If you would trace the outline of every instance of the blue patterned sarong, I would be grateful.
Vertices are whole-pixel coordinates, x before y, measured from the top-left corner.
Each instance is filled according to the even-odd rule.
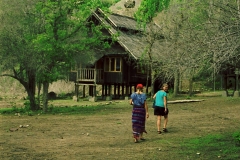
[[[138,138],[140,134],[144,132],[147,133],[145,129],[145,128],[146,112],[144,107],[133,107],[132,114],[132,124],[133,136],[134,138]]]

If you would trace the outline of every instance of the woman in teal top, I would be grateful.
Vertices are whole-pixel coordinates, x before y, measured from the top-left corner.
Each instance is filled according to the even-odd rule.
[[[167,106],[167,93],[166,93],[168,89],[168,84],[165,83],[164,85],[163,83],[162,90],[159,90],[153,97],[155,100],[155,102],[154,115],[158,116],[157,117],[157,125],[158,133],[161,134],[161,116],[164,116],[164,122],[163,131],[166,132],[167,132],[166,125],[167,127],[168,117],[168,111],[169,113]]]

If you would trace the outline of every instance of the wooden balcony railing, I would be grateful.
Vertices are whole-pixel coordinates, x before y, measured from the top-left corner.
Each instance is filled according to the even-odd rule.
[[[79,69],[77,71],[77,80],[80,81],[91,82],[95,83],[102,82],[103,80],[103,70],[101,69],[84,68],[83,68]]]

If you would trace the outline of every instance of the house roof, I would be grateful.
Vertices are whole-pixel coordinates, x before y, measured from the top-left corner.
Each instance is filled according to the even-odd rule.
[[[125,28],[129,29],[136,30],[136,29],[138,26],[137,21],[130,17],[128,17],[116,14],[111,14],[108,16],[108,20],[112,22],[114,26],[114,27],[121,28]]]
[[[97,10],[93,12],[93,15],[105,25],[109,28],[108,29],[109,33],[113,35],[115,34],[119,35],[117,37],[117,41],[127,52],[131,54],[133,58],[138,59],[142,57],[144,52],[149,44],[146,39],[146,35],[143,35],[144,28],[140,28],[136,20],[130,17],[125,16],[116,14],[112,14],[106,15],[101,9],[97,9]],[[153,58],[158,58],[160,55],[159,48],[161,39],[158,40],[155,40],[151,49],[153,49],[151,51]],[[147,25],[145,29],[146,32],[149,32],[153,30],[157,30],[161,29],[156,25],[153,25],[153,28],[151,28]]]
[[[119,39],[119,43],[123,46],[128,49],[128,51],[132,54],[135,59],[137,59],[141,58],[146,51],[145,51],[148,45],[147,43],[142,36],[134,35],[130,35],[122,33],[121,34],[118,39]],[[156,58],[161,56],[159,50],[159,42],[154,42],[154,43],[151,49],[152,49],[151,51],[153,58]]]

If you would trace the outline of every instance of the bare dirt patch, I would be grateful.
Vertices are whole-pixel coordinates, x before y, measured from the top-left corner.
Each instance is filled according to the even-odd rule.
[[[100,159],[155,159],[192,159],[188,157],[194,157],[194,159],[204,159],[204,155],[209,153],[201,153],[201,155],[183,155],[178,152],[182,150],[181,144],[186,139],[193,137],[201,137],[210,134],[219,134],[234,131],[239,128],[240,117],[239,110],[240,106],[239,101],[232,100],[232,98],[212,97],[204,97],[204,101],[198,102],[169,104],[169,119],[168,128],[169,132],[161,135],[157,134],[156,125],[156,118],[153,114],[153,110],[149,101],[149,108],[150,116],[146,124],[146,128],[149,133],[144,136],[147,140],[137,144],[133,143],[131,131],[131,107],[126,100],[118,103],[113,103],[108,105],[115,105],[114,108],[118,108],[115,113],[112,109],[110,115],[108,110],[100,110],[99,113],[88,115],[75,114],[71,115],[66,114],[42,115],[43,114],[31,116],[23,115],[19,116],[15,115],[0,115],[0,153],[0,159],[7,160],[17,160],[33,159],[38,160],[49,159]],[[18,130],[11,132],[9,128],[18,128]],[[23,127],[19,128],[20,125],[30,125],[27,127]]]

